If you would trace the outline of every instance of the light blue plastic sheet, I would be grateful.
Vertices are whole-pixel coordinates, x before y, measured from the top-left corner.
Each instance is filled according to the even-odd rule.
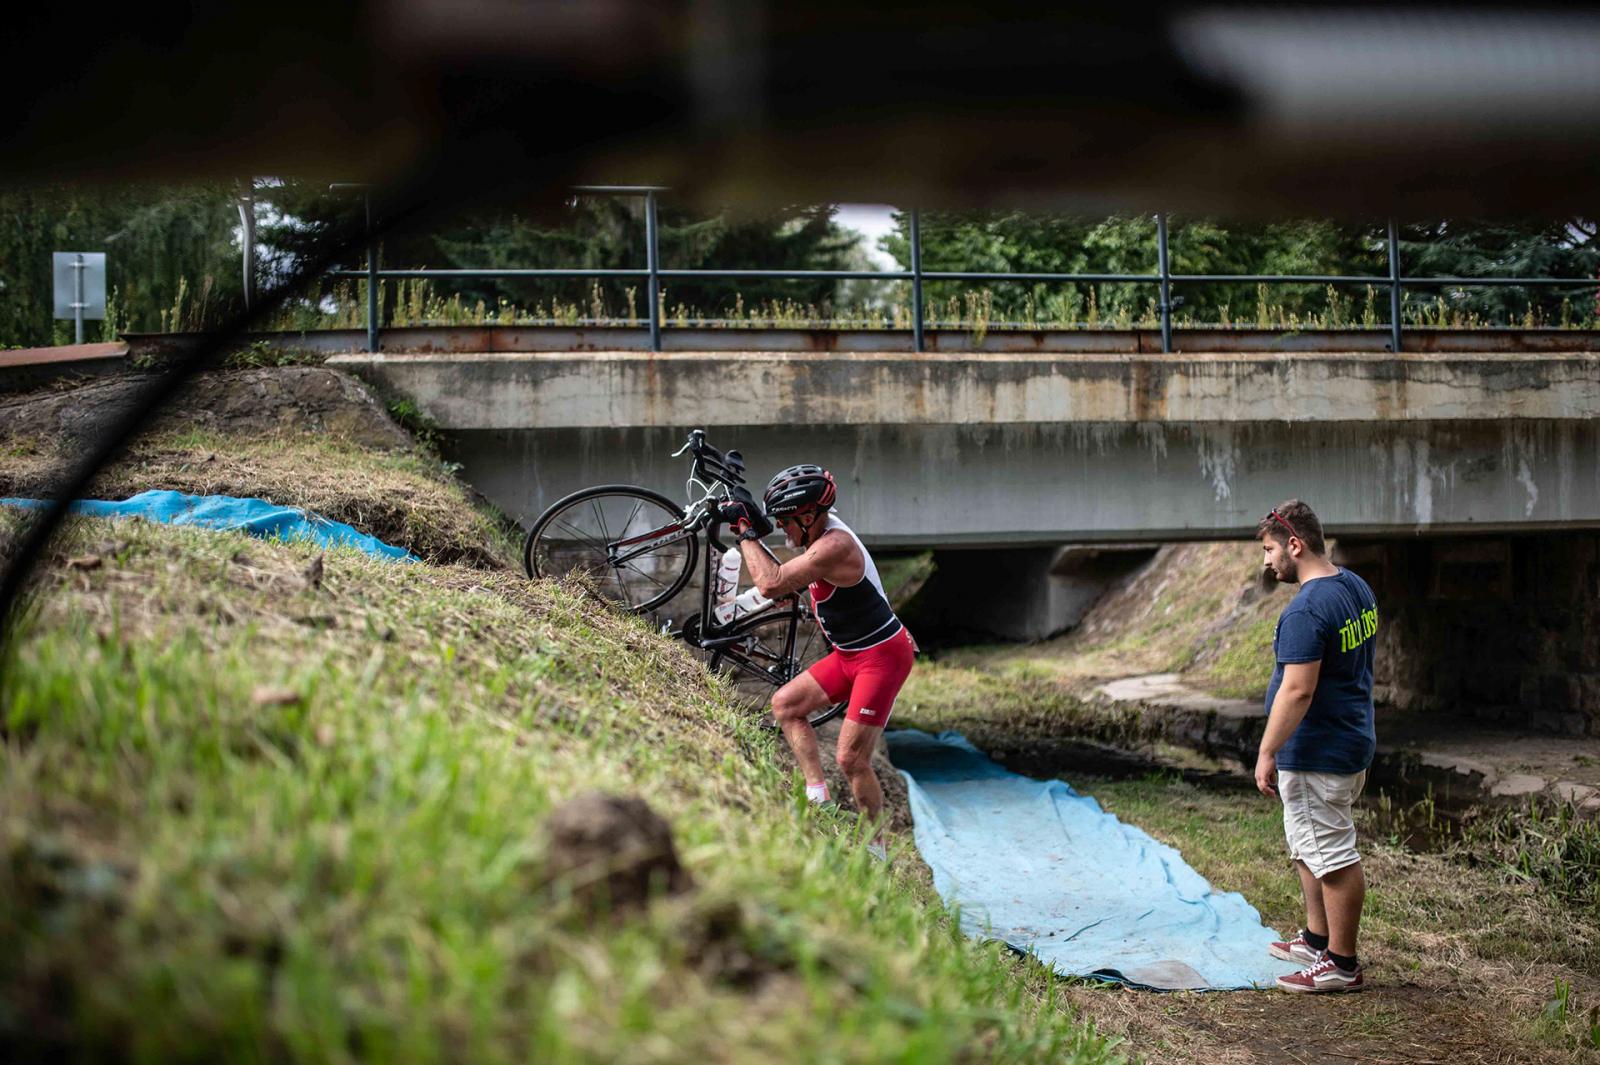
[[[1242,989],[1271,986],[1275,978],[1301,967],[1269,957],[1266,946],[1278,936],[1238,892],[1218,892],[1172,848],[1103,811],[1093,798],[1079,794],[1062,781],[1039,781],[1006,771],[953,731],[934,736],[914,729],[886,735],[892,760],[908,781],[916,847],[932,870],[937,891],[947,902],[959,905],[963,931],[972,937],[997,939],[1038,958],[1061,974],[1114,980],[1149,989]]]
[[[240,530],[265,539],[308,539],[327,547],[354,547],[376,557],[398,561],[419,561],[402,548],[394,547],[350,527],[307,512],[258,499],[223,496],[193,496],[174,491],[151,490],[122,501],[80,500],[71,504],[71,514],[98,517],[140,517],[150,521],[215,529]],[[32,509],[47,506],[45,501],[3,497],[0,504]]]

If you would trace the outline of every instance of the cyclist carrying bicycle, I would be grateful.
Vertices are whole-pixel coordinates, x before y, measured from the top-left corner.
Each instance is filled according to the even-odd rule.
[[[809,586],[817,620],[833,650],[775,692],[771,708],[805,776],[808,800],[830,801],[817,741],[808,715],[835,702],[847,701],[847,714],[839,735],[835,759],[850,784],[858,808],[875,825],[882,816],[882,788],[869,760],[913,663],[915,643],[891,607],[872,558],[855,533],[831,509],[838,494],[833,476],[819,465],[805,464],[788,467],[771,479],[760,505],[740,486],[720,506],[718,515],[738,533],[741,554],[758,590],[770,600],[790,596]],[[757,542],[773,531],[773,520],[781,527],[789,545],[804,552],[780,566]]]

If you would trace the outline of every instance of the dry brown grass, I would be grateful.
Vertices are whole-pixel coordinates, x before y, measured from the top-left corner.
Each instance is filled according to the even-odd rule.
[[[282,431],[268,436],[236,436],[218,431],[167,432],[139,442],[95,480],[90,497],[120,499],[151,489],[173,490],[190,494],[256,497],[309,511],[352,526],[434,563],[459,563],[486,568],[512,568],[515,548],[506,533],[469,499],[463,488],[429,457],[409,450],[376,451],[339,436]],[[0,495],[29,496],[48,492],[62,474],[63,456],[54,446],[15,440],[0,456]]]

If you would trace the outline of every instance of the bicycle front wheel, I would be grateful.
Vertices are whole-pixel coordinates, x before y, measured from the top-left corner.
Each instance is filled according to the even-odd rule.
[[[749,713],[765,714],[765,723],[775,725],[770,712],[772,696],[776,690],[827,654],[830,648],[815,620],[799,607],[760,613],[735,623],[726,635],[734,639],[710,653],[709,668],[728,679],[737,703]],[[815,711],[808,719],[814,727],[844,713],[847,704],[839,702]],[[789,641],[791,627],[795,634],[791,653]]]
[[[635,613],[658,607],[674,596],[688,583],[698,556],[698,538],[694,529],[684,525],[684,511],[667,496],[636,486],[606,485],[585,489],[560,499],[538,517],[524,544],[524,565],[529,578],[578,576],[595,594]]]

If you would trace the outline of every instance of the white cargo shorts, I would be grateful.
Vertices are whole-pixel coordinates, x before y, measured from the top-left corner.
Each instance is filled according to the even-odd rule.
[[[1318,879],[1360,861],[1352,809],[1365,784],[1367,773],[1341,774],[1280,769],[1278,773],[1278,788],[1283,807],[1284,830],[1291,857],[1304,863]]]

